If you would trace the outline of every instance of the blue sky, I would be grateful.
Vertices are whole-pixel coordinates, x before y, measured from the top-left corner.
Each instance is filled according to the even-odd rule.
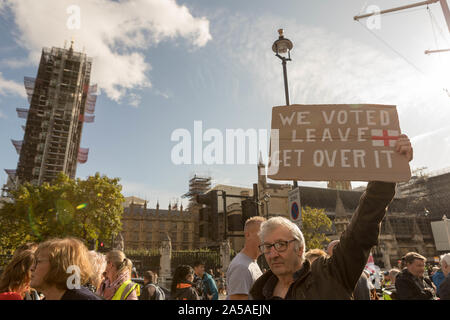
[[[397,105],[402,131],[409,135],[415,149],[415,158],[410,166],[439,170],[447,167],[450,154],[450,127],[446,120],[450,115],[450,97],[442,89],[450,87],[448,73],[450,53],[427,56],[423,52],[427,49],[450,48],[450,35],[438,4],[429,6],[434,25],[426,8],[381,17],[380,28],[372,31],[392,47],[387,46],[352,18],[370,5],[376,5],[383,9],[406,4],[413,1],[362,0],[333,1],[199,0],[180,1],[146,0],[124,1],[94,0],[40,0],[0,0],[0,168],[16,169],[18,157],[9,139],[22,140],[25,121],[17,118],[15,107],[27,107],[23,86],[23,76],[36,76],[41,47],[62,46],[74,37],[76,50],[84,49],[94,60],[93,79],[102,89],[97,101],[95,124],[84,125],[82,147],[90,148],[88,163],[78,165],[77,176],[84,178],[97,172],[122,179],[125,195],[136,195],[149,200],[153,208],[158,200],[165,207],[187,191],[189,178],[195,172],[211,174],[216,183],[251,187],[258,177],[255,165],[174,165],[171,160],[171,149],[177,144],[170,139],[173,131],[181,127],[193,132],[194,121],[202,120],[204,129],[266,129],[270,127],[271,107],[284,104],[284,97],[281,63],[270,50],[279,28],[284,28],[286,37],[293,41],[292,62],[288,63],[291,103],[373,103]],[[71,30],[66,26],[69,15],[66,10],[71,4],[81,8],[81,29]],[[7,180],[3,171],[0,175],[0,184]]]

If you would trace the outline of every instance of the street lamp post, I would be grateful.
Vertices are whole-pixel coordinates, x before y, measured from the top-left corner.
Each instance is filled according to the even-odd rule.
[[[442,219],[444,222],[447,236],[449,245],[450,247],[450,234],[449,229],[448,222],[450,219],[449,220],[445,214],[444,214],[442,218]]]
[[[273,44],[272,49],[276,56],[282,61],[284,81],[285,94],[286,104],[288,106],[290,105],[289,98],[288,82],[287,75],[287,61],[292,61],[290,56],[290,52],[293,47],[293,43],[288,39],[284,37],[284,29],[278,29],[279,37]],[[296,180],[293,180],[295,189],[298,185]]]
[[[269,219],[269,212],[268,205],[270,197],[271,197],[270,194],[266,193],[265,193],[263,197],[264,203],[265,201],[266,213],[266,219]]]

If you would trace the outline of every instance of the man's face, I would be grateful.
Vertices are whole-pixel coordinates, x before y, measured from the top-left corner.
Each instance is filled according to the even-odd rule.
[[[265,253],[265,257],[273,273],[278,277],[283,276],[291,275],[299,269],[302,263],[301,258],[303,252],[303,248],[300,248],[300,250],[295,251],[295,242],[297,241],[293,241],[288,243],[285,251],[279,252],[272,246],[269,253]],[[294,239],[290,231],[284,226],[280,226],[272,231],[271,233],[266,235],[263,244],[273,244],[277,242],[284,241],[289,241]]]
[[[256,250],[261,243],[258,233],[260,231],[260,227],[262,222],[254,222],[256,223],[252,223],[249,227],[246,236],[246,242],[252,247]]]
[[[425,270],[425,261],[419,259],[415,259],[412,263],[406,265],[409,272],[413,275],[417,277],[423,277]]]
[[[450,265],[448,264],[444,261],[441,262],[441,267],[443,272],[446,277],[447,277],[447,276],[450,272]]]
[[[45,283],[44,279],[50,269],[50,265],[49,258],[47,250],[42,250],[36,257],[36,261],[31,270],[32,274],[31,275],[31,281],[30,285],[31,287],[36,289],[41,290],[45,288]]]
[[[203,275],[205,271],[205,266],[203,265],[199,265],[195,267],[194,266],[194,271],[197,276],[202,277],[203,277]]]

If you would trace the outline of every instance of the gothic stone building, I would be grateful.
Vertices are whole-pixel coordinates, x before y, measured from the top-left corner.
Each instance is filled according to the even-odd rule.
[[[132,249],[134,250],[139,249],[158,249],[162,240],[166,239],[167,233],[171,240],[173,250],[190,250],[195,248],[194,241],[194,228],[195,222],[191,213],[183,210],[183,205],[178,210],[177,206],[169,206],[168,210],[160,209],[158,203],[155,210],[147,208],[147,202],[141,199],[134,197],[128,197],[124,204],[124,211],[122,219],[122,234],[124,241],[125,250]]]

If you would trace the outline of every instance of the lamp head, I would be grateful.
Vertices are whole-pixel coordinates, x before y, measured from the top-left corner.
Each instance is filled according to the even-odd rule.
[[[293,46],[293,43],[288,39],[284,37],[284,30],[282,29],[278,29],[279,37],[273,44],[272,48],[273,52],[279,55],[288,53],[292,50]]]

